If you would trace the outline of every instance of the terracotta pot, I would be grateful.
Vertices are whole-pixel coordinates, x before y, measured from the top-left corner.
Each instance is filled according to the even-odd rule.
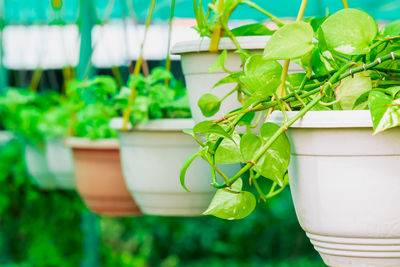
[[[134,200],[128,190],[123,177],[120,160],[118,139],[107,139],[92,141],[88,139],[80,138],[68,138],[66,141],[67,145],[71,146],[73,153],[75,169],[76,185],[78,191],[86,205],[92,212],[103,215],[114,216],[128,216],[137,215],[141,213]]]

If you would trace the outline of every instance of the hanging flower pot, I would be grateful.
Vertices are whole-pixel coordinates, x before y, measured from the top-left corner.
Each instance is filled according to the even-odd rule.
[[[58,183],[53,174],[50,170],[47,162],[46,157],[44,150],[39,147],[30,144],[26,144],[24,150],[25,158],[25,162],[28,174],[29,174],[35,184],[39,186],[42,189],[50,190],[51,189],[55,189],[58,187]]]
[[[85,138],[67,138],[66,143],[72,148],[75,168],[76,186],[78,191],[86,205],[92,212],[103,215],[116,216],[130,216],[140,214],[140,210],[129,192],[124,181],[121,168],[118,139],[103,139],[92,141]]]
[[[160,119],[152,120],[147,123],[138,125],[131,131],[120,131],[119,136],[121,147],[121,160],[125,179],[129,189],[143,212],[147,214],[170,216],[199,216],[206,210],[215,192],[210,185],[209,178],[211,174],[209,166],[200,160],[196,160],[188,170],[186,184],[191,193],[184,190],[179,181],[180,168],[187,157],[198,150],[198,146],[189,135],[182,132],[183,129],[187,129],[193,126],[193,119]],[[117,118],[112,121],[113,128],[121,128],[123,118]]]
[[[222,101],[218,112],[213,116],[206,118],[202,113],[198,105],[199,100],[205,93],[210,93],[221,99],[236,87],[236,83],[223,83],[214,89],[215,85],[222,79],[228,76],[226,72],[222,69],[208,71],[220,54],[209,52],[210,42],[210,38],[198,39],[200,40],[179,42],[172,48],[172,53],[180,55],[182,67],[188,92],[190,106],[193,118],[196,123],[208,119],[215,119],[223,116],[234,109],[241,107],[236,94],[232,94]],[[219,51],[227,50],[226,61],[224,61],[224,67],[230,71],[235,72],[242,70],[242,62],[239,54],[235,53],[236,47],[230,39],[225,37],[220,39],[219,46]],[[236,37],[242,49],[248,50],[254,54],[262,54],[268,40],[271,36],[246,36],[242,37]],[[303,72],[302,68],[295,64],[290,64],[289,73],[296,72]]]
[[[400,203],[400,181],[397,169],[400,157],[400,129],[396,128],[373,136],[370,112],[366,111],[315,111],[307,113],[303,118],[293,124],[287,133],[292,145],[292,156],[289,170],[290,184],[296,213],[300,224],[327,265],[332,266],[400,266],[400,229],[399,225],[400,211],[394,203]],[[275,112],[271,118],[279,124],[283,121],[282,113]],[[296,112],[287,112],[290,119]]]
[[[75,184],[74,169],[73,158],[71,148],[64,145],[61,138],[57,138],[59,139],[54,139],[46,143],[46,158],[48,167],[58,184],[58,188],[63,189],[75,189]]]

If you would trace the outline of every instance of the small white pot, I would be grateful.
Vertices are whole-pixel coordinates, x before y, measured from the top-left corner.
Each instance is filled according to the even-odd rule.
[[[124,176],[128,187],[143,213],[156,215],[171,216],[198,216],[206,210],[215,192],[214,188],[210,184],[211,171],[209,165],[200,158],[195,160],[188,170],[186,177],[186,185],[191,192],[184,191],[180,183],[179,174],[185,159],[198,151],[199,146],[190,135],[185,134],[181,130],[193,128],[194,122],[190,119],[165,119],[149,121],[149,123],[138,125],[134,130],[126,132],[119,131],[121,160]],[[117,126],[122,124],[121,119],[113,119],[112,125]],[[236,173],[236,168],[231,171]]]
[[[210,118],[207,118],[203,116],[197,104],[200,97],[204,94],[211,93],[220,98],[224,96],[234,88],[236,84],[232,83],[219,86],[213,89],[213,86],[220,80],[228,75],[225,71],[220,71],[209,73],[208,70],[220,53],[211,53],[208,51],[210,44],[210,38],[199,39],[201,40],[179,42],[173,46],[172,53],[181,55],[181,62],[188,92],[190,106],[193,118],[196,123],[205,120],[209,120],[219,118],[231,111],[242,106],[237,99],[236,93],[226,98],[221,104],[220,111]],[[220,38],[219,51],[228,50],[227,60],[224,67],[231,71],[236,72],[242,70],[242,63],[239,54],[235,53],[236,48],[232,41],[228,38]],[[242,49],[245,49],[257,54],[262,54],[266,44],[270,37],[268,36],[249,36],[245,37],[238,37],[237,39]],[[289,73],[298,72],[304,72],[301,67],[295,64],[291,63],[289,69]]]
[[[42,189],[48,189],[46,190],[55,189],[59,186],[57,181],[51,172],[47,163],[45,152],[38,148],[30,144],[26,144],[24,149],[25,157],[25,162],[28,173],[31,177],[35,184],[36,184]]]
[[[51,173],[52,173],[58,184],[58,187],[62,189],[74,189],[75,187],[74,165],[73,160],[73,156],[71,148],[64,145],[62,138],[56,138],[58,139],[51,140],[46,143],[46,157],[48,166]]]
[[[6,144],[14,138],[14,136],[12,132],[4,130],[0,130],[0,145],[4,145]]]
[[[400,161],[400,129],[396,128],[373,136],[369,111],[313,111],[308,113],[291,127],[287,132],[292,144],[292,155],[289,172],[291,190],[297,216],[300,224],[327,265],[344,267],[351,266],[400,266],[400,210],[397,206],[400,202],[400,176],[398,172]],[[282,114],[274,112],[271,121],[282,122]],[[288,111],[288,117],[293,117],[295,113]]]

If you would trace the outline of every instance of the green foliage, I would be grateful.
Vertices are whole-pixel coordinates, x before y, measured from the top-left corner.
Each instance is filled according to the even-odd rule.
[[[212,116],[219,111],[220,105],[221,102],[220,102],[219,98],[214,95],[210,94],[203,94],[205,95],[201,96],[198,102],[198,105],[203,115],[207,117],[211,117]]]
[[[253,194],[249,192],[242,190],[243,183],[241,179],[238,179],[233,185],[232,183],[231,189],[218,189],[211,202],[207,210],[202,215],[212,215],[219,218],[230,220],[241,219],[249,215],[254,209],[256,205],[256,200]]]
[[[378,26],[374,19],[366,13],[356,9],[348,8],[339,11],[328,18],[322,23],[319,38],[320,41],[324,40],[329,50],[346,55],[359,55],[368,53],[370,50],[369,46],[377,34]]]
[[[191,117],[186,91],[181,82],[174,79],[171,73],[162,67],[158,67],[153,69],[150,75],[146,77],[140,74],[137,76],[130,75],[128,82],[127,87],[123,87],[119,93],[114,98],[116,105],[122,110],[127,108],[131,108],[130,122],[134,125],[138,123],[143,123],[151,119],[174,118],[187,118]],[[131,93],[131,87],[136,89],[135,93],[134,104],[129,107],[129,97]],[[167,78],[169,81],[169,86],[164,83]]]
[[[4,263],[8,266],[14,266],[7,264],[11,262],[23,264],[17,266],[77,266],[82,256],[81,250],[82,236],[80,229],[80,212],[82,208],[82,204],[75,192],[43,191],[34,186],[26,172],[22,157],[22,144],[15,139],[8,143],[0,145],[0,224],[0,264]]]
[[[213,71],[225,70],[228,75],[216,83],[214,87],[228,83],[236,84],[233,90],[219,99],[206,95],[200,98],[199,105],[204,114],[214,115],[227,96],[236,93],[241,106],[216,120],[200,122],[193,129],[194,134],[202,134],[208,140],[200,142],[201,157],[209,163],[211,169],[218,171],[216,164],[242,163],[242,169],[230,177],[220,173],[225,183],[218,184],[214,177],[211,184],[222,192],[212,200],[209,213],[220,217],[233,218],[234,211],[245,209],[250,212],[254,208],[245,201],[240,202],[223,190],[231,186],[246,173],[250,173],[248,178],[262,200],[268,200],[282,191],[288,183],[288,168],[290,160],[290,144],[284,132],[294,123],[311,110],[357,110],[370,109],[375,134],[400,125],[399,109],[400,51],[400,22],[396,21],[385,26],[378,32],[377,23],[370,15],[360,10],[348,8],[322,18],[315,18],[286,23],[273,33],[265,47],[263,55],[253,54],[242,49],[233,35],[228,35],[237,46],[236,52],[241,56],[241,69],[235,73],[225,69],[226,51],[222,52],[211,67]],[[209,22],[222,24],[222,29],[227,30],[226,20],[230,17],[218,9],[215,1],[211,13],[217,17],[209,17]],[[286,75],[286,70],[275,60],[292,60],[303,68],[303,72]],[[268,122],[270,113],[274,110],[281,110],[284,120],[280,126]],[[261,25],[240,27],[235,33],[239,34]],[[231,1],[227,8],[234,7],[247,1]],[[289,121],[286,111],[299,111]],[[246,124],[246,133],[238,127]],[[220,197],[226,195],[232,199]],[[218,16],[225,16],[221,21]]]
[[[268,42],[265,48],[264,53],[264,59],[269,60],[292,59],[298,58],[310,52],[313,48],[312,41],[313,35],[313,31],[312,27],[308,24],[304,22],[290,22],[281,28],[273,34],[271,38]]]

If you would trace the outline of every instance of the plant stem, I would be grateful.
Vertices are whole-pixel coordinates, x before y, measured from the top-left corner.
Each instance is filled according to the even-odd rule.
[[[166,67],[165,67],[167,71],[170,71],[171,67],[170,48],[171,44],[172,28],[173,21],[174,17],[175,9],[175,0],[171,0],[171,7],[169,20],[168,37],[167,52],[166,63]],[[165,85],[168,86],[169,84],[169,78],[165,79]]]
[[[307,2],[307,0],[302,0],[301,5],[299,10],[298,15],[296,19],[296,21],[301,21],[303,17]]]
[[[281,20],[269,12],[268,12],[256,4],[250,1],[245,1],[247,0],[241,2],[244,4],[246,4],[251,7],[259,11],[265,15],[269,17],[279,26],[283,26],[285,23]]]
[[[43,72],[43,69],[39,67],[40,68],[38,68],[34,70],[30,84],[30,89],[32,92],[36,92]]]
[[[223,23],[221,23],[221,19],[219,18],[218,17],[217,24],[213,27],[211,35],[211,39],[210,43],[209,52],[214,53],[218,52],[218,48],[220,39],[223,34],[222,31],[222,27]],[[224,0],[219,0],[218,4],[218,8],[219,16],[222,12],[224,3]]]
[[[138,76],[140,72],[141,65],[143,60],[143,54],[144,46],[146,39],[149,27],[151,23],[153,14],[155,8],[156,0],[152,0],[150,6],[149,12],[145,26],[144,35],[140,48],[140,52],[139,57],[135,65],[134,71],[133,74],[134,76]],[[131,111],[131,107],[134,103],[136,92],[136,86],[132,86],[131,91],[131,93],[128,102],[128,107],[124,110],[123,115],[123,124],[121,129],[122,131],[126,131],[128,126],[129,118]]]
[[[344,8],[348,8],[348,5],[347,0],[342,0]]]

